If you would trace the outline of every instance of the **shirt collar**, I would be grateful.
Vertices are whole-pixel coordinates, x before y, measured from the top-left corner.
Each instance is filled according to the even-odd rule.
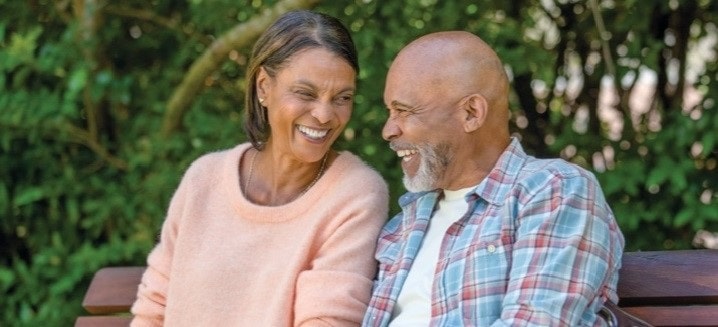
[[[425,195],[432,193],[440,193],[441,190],[436,189],[436,190],[417,192],[416,193],[412,192],[408,192],[404,194],[400,197],[398,201],[400,205],[402,208],[411,203],[424,196]]]
[[[477,196],[491,204],[499,206],[503,203],[516,180],[518,175],[528,159],[528,155],[524,151],[518,139],[512,136],[510,143],[499,158],[493,169],[479,184],[472,194],[466,196]]]
[[[501,205],[506,197],[521,170],[528,158],[517,138],[512,137],[510,143],[499,158],[496,164],[487,177],[482,180],[472,193],[467,194],[467,198],[477,196],[494,205]],[[436,193],[438,197],[442,190],[436,190],[417,192],[408,192],[402,195],[398,202],[402,208],[409,204],[428,194]]]

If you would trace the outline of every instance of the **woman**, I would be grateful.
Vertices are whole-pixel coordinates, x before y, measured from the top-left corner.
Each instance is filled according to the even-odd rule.
[[[245,129],[251,141],[229,150],[205,155],[194,162],[187,171],[171,201],[159,243],[148,257],[148,268],[143,277],[132,312],[135,316],[132,325],[206,326],[340,326],[360,324],[369,299],[376,266],[373,256],[376,237],[388,214],[388,191],[383,179],[357,157],[347,152],[336,152],[330,148],[350,119],[358,67],[356,51],[347,29],[335,18],[307,11],[295,11],[280,17],[257,41],[248,67]]]

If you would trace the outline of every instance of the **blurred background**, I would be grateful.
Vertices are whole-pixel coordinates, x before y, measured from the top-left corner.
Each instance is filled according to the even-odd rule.
[[[115,265],[144,265],[146,255],[156,241],[168,201],[189,163],[203,153],[230,147],[246,139],[241,128],[245,69],[249,52],[257,36],[281,13],[295,8],[311,8],[340,18],[351,30],[360,54],[361,72],[353,117],[336,147],[355,152],[382,173],[390,185],[393,201],[404,192],[397,158],[380,137],[386,113],[382,100],[385,72],[398,49],[418,36],[438,30],[458,29],[473,32],[495,47],[513,80],[511,129],[531,154],[540,157],[561,157],[596,173],[627,240],[626,250],[669,250],[708,246],[693,236],[710,241],[718,227],[718,129],[717,86],[718,0],[587,0],[527,0],[505,1],[417,0],[395,1],[359,0],[322,1],[136,0],[0,0],[0,287],[0,326],[67,326],[84,310],[79,305],[92,275],[99,267]]]

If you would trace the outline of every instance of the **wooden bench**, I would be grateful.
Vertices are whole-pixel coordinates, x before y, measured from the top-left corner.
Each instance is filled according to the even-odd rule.
[[[620,308],[654,326],[718,326],[718,250],[685,250],[681,251],[653,251],[624,253],[618,288]],[[112,267],[99,270],[95,275],[84,298],[83,306],[92,316],[85,316],[77,318],[75,326],[87,327],[92,326],[127,326],[130,320],[129,309],[136,296],[136,291],[145,267]]]
[[[142,275],[147,267],[107,267],[101,269],[96,272],[86,293],[82,304],[86,311],[95,316],[82,316],[77,318],[75,325],[77,327],[105,326],[109,327],[122,326],[128,326],[130,322],[131,318],[129,311],[132,304],[136,298],[137,288],[141,280]]]

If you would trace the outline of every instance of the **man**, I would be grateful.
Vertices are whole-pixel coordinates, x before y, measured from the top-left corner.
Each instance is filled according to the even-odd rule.
[[[409,192],[401,197],[402,212],[387,223],[380,236],[376,254],[380,267],[364,326],[600,326],[606,324],[597,314],[606,300],[617,302],[616,287],[624,242],[623,237],[593,175],[585,170],[559,159],[540,160],[525,154],[518,140],[511,137],[508,128],[509,112],[508,103],[509,83],[501,61],[493,50],[479,38],[467,32],[440,32],[421,37],[400,51],[388,72],[384,96],[389,115],[382,134],[401,158],[405,186]]]

